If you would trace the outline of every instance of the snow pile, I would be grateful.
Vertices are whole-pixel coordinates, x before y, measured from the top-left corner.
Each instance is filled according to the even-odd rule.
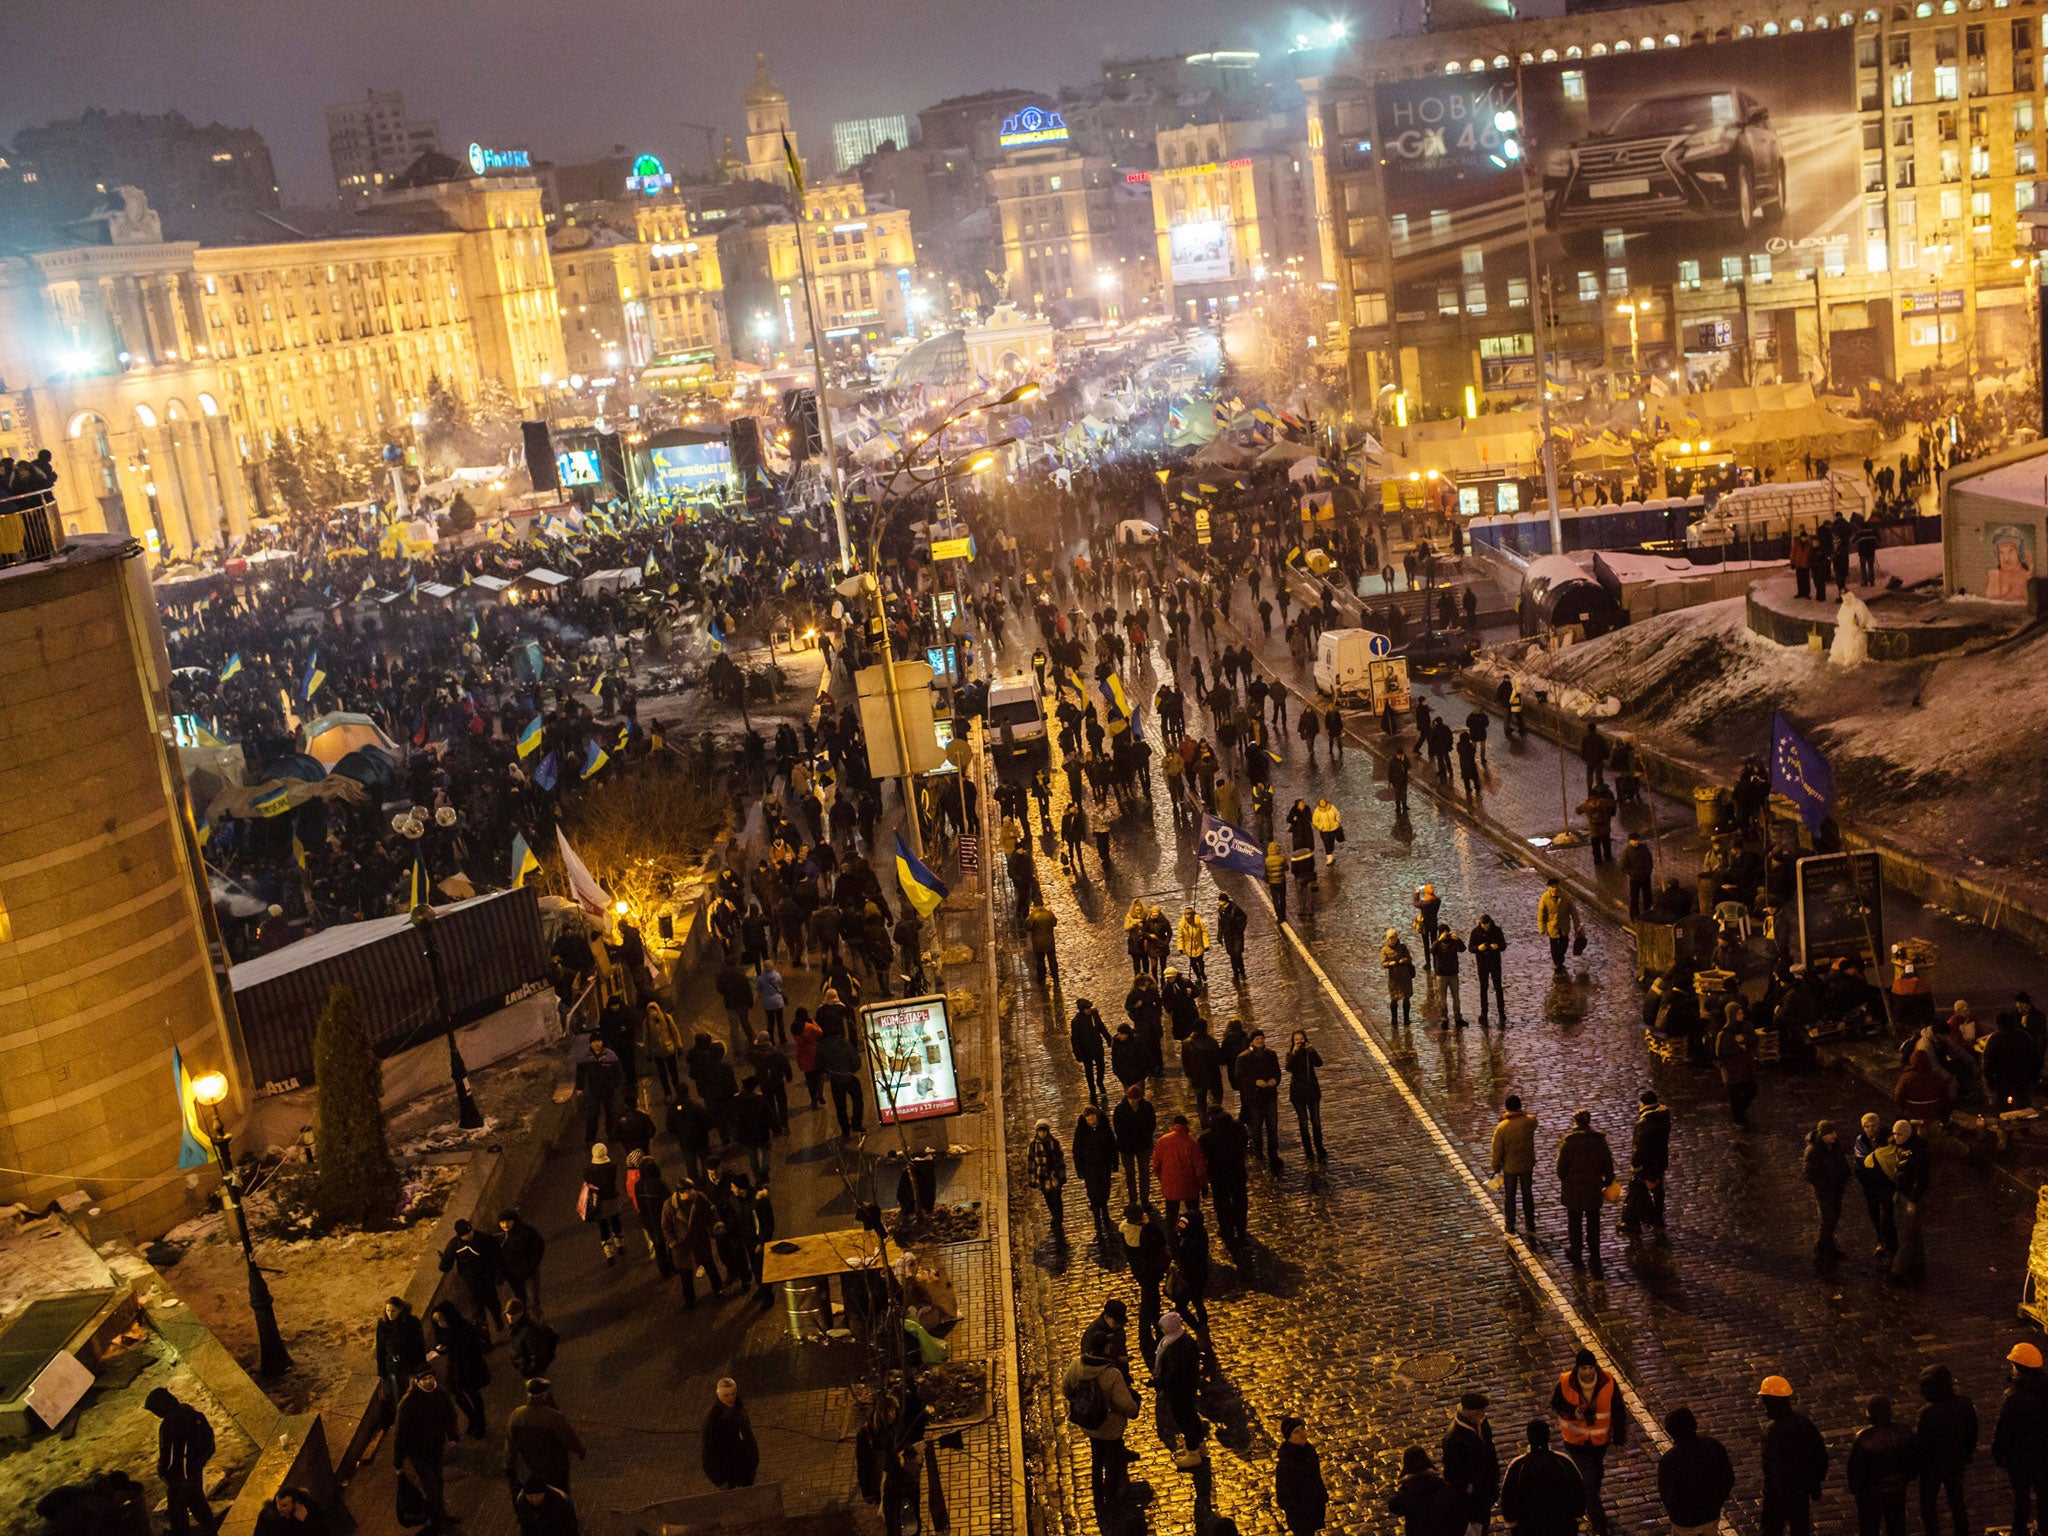
[[[2048,907],[2048,854],[2038,838],[2013,834],[2048,822],[2048,784],[2038,770],[2048,751],[2048,633],[2029,630],[2001,642],[1916,662],[1833,667],[1824,653],[1780,646],[1748,631],[1739,597],[1648,619],[1599,639],[1547,653],[1533,647],[1517,664],[1525,695],[1533,687],[1615,696],[1622,706],[1614,724],[1653,747],[1727,778],[1745,758],[1767,756],[1772,714],[1781,709],[1828,755],[1835,769],[1841,815],[1865,834],[1965,875],[2011,879],[2031,888],[2021,899]]]

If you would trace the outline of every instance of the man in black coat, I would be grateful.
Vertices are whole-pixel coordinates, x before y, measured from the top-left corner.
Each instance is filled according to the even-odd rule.
[[[431,1368],[424,1368],[415,1375],[412,1386],[398,1406],[392,1434],[394,1469],[399,1472],[410,1470],[426,1500],[432,1528],[450,1524],[444,1500],[443,1460],[447,1447],[460,1436],[457,1408],[450,1393],[442,1390]]]
[[[1441,1446],[1442,1475],[1460,1500],[1467,1526],[1486,1532],[1500,1488],[1501,1468],[1487,1414],[1490,1399],[1482,1392],[1470,1391],[1463,1394],[1456,1414]]]
[[[1526,1427],[1528,1449],[1508,1466],[1501,1484],[1500,1511],[1513,1536],[1575,1536],[1586,1502],[1581,1474],[1570,1459],[1550,1449],[1550,1425],[1546,1420],[1531,1420]]]
[[[1691,1408],[1680,1406],[1667,1415],[1663,1424],[1673,1443],[1658,1461],[1658,1484],[1661,1501],[1675,1529],[1681,1532],[1706,1532],[1718,1528],[1724,1506],[1733,1489],[1735,1479],[1732,1462],[1724,1445],[1713,1437],[1700,1434]]]
[[[215,1450],[215,1438],[211,1425],[199,1410],[178,1400],[167,1388],[156,1387],[145,1397],[144,1408],[159,1418],[157,1470],[166,1488],[167,1516],[173,1536],[186,1536],[195,1524],[202,1536],[211,1536],[217,1525],[204,1492],[205,1467]]]
[[[1117,1104],[1111,1115],[1111,1121],[1124,1171],[1127,1203],[1148,1204],[1150,1199],[1151,1157],[1157,1133],[1157,1109],[1145,1098],[1143,1081],[1135,1081],[1127,1087],[1124,1099]]]
[[[439,1269],[444,1275],[453,1271],[469,1303],[473,1320],[490,1335],[503,1332],[504,1324],[498,1293],[500,1266],[496,1235],[478,1232],[467,1219],[456,1219],[453,1234],[440,1256]]]
[[[1964,1492],[1965,1474],[1979,1442],[1979,1422],[1973,1401],[1957,1392],[1948,1366],[1939,1364],[1928,1366],[1919,1377],[1919,1390],[1924,1403],[1915,1427],[1923,1527],[1928,1536],[1939,1536],[1939,1496],[1946,1494],[1955,1536],[1965,1536],[1969,1528]]]
[[[1104,1067],[1110,1037],[1100,1013],[1090,999],[1084,997],[1077,1001],[1076,1010],[1070,1022],[1070,1045],[1075,1059],[1082,1065],[1091,1101],[1106,1107],[1108,1103]]]
[[[2008,1352],[2007,1360],[2013,1365],[2013,1383],[2003,1399],[1995,1425],[1992,1444],[1992,1460],[2007,1475],[2012,1493],[2012,1536],[2022,1536],[2032,1529],[2029,1510],[2037,1521],[2048,1507],[2048,1372],[2044,1372],[2042,1352],[2032,1343],[2020,1342]]]
[[[507,1209],[499,1214],[496,1258],[500,1275],[509,1289],[536,1315],[543,1313],[539,1272],[546,1245],[545,1240],[538,1230],[524,1221],[516,1209]]]
[[[1912,1432],[1893,1422],[1893,1405],[1887,1396],[1871,1397],[1866,1404],[1867,1425],[1854,1439],[1846,1464],[1847,1488],[1856,1503],[1861,1536],[1878,1536],[1881,1526],[1885,1536],[1905,1536],[1907,1491],[1918,1471],[1916,1442]]]
[[[1506,943],[1504,932],[1488,913],[1483,914],[1471,932],[1467,945],[1474,960],[1479,996],[1480,1027],[1485,1028],[1488,1021],[1488,992],[1490,986],[1499,1014],[1502,1029],[1507,1027],[1503,982],[1503,953]]]
[[[1792,1408],[1792,1388],[1783,1376],[1766,1377],[1758,1392],[1767,1419],[1761,1446],[1763,1492],[1760,1523],[1765,1536],[1812,1536],[1812,1503],[1818,1498],[1828,1470],[1829,1456],[1825,1443],[1812,1421]]]
[[[1211,1111],[1207,1126],[1197,1140],[1207,1163],[1218,1234],[1227,1247],[1237,1247],[1247,1239],[1249,1139],[1242,1125],[1220,1105]]]
[[[1246,911],[1226,894],[1219,898],[1218,919],[1219,936],[1229,958],[1234,981],[1243,982],[1247,974],[1244,961],[1244,953],[1248,919]]]
[[[1266,1044],[1263,1030],[1254,1030],[1250,1036],[1248,1047],[1233,1066],[1246,1116],[1246,1131],[1253,1150],[1263,1141],[1269,1168],[1277,1175],[1282,1168],[1278,1152],[1277,1097],[1281,1073],[1277,1057]]]
[[[1670,1109],[1662,1104],[1654,1088],[1641,1091],[1639,1113],[1633,1128],[1631,1150],[1631,1178],[1623,1208],[1620,1227],[1624,1233],[1633,1233],[1646,1223],[1660,1235],[1665,1231],[1666,1191],[1671,1129]]]

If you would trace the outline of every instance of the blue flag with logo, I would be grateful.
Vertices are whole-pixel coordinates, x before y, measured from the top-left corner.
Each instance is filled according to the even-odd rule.
[[[1213,814],[1204,813],[1198,845],[1198,856],[1206,863],[1217,865],[1257,878],[1265,878],[1265,853],[1248,832]]]
[[[1809,832],[1817,832],[1830,813],[1835,792],[1834,774],[1827,758],[1802,735],[1781,713],[1774,715],[1769,785],[1773,794],[1787,797]]]

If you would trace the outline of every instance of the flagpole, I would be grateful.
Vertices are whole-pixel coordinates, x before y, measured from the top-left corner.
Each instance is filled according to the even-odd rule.
[[[795,189],[795,233],[813,357],[814,392],[820,431],[826,485],[832,502],[842,572],[851,572],[853,565],[845,509],[841,488],[823,369],[823,337],[819,322],[808,239],[808,213],[802,171],[792,144],[785,133],[782,140],[788,170]]]

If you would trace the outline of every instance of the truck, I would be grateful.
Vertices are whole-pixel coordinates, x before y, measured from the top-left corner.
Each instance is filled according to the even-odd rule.
[[[1326,630],[1320,637],[1314,665],[1314,680],[1318,689],[1336,699],[1339,704],[1371,709],[1374,714],[1381,714],[1390,705],[1399,714],[1411,710],[1408,659],[1394,655],[1392,641],[1385,634],[1360,628]]]
[[[996,682],[989,688],[986,718],[987,741],[992,751],[1005,757],[1049,750],[1044,702],[1034,677],[1028,674]]]
[[[1846,515],[1863,509],[1861,497],[1850,487],[1833,478],[1738,487],[1720,496],[1705,516],[1686,531],[1686,543],[1693,548],[1739,548],[1788,540],[1801,527],[1810,534],[1839,509]]]

